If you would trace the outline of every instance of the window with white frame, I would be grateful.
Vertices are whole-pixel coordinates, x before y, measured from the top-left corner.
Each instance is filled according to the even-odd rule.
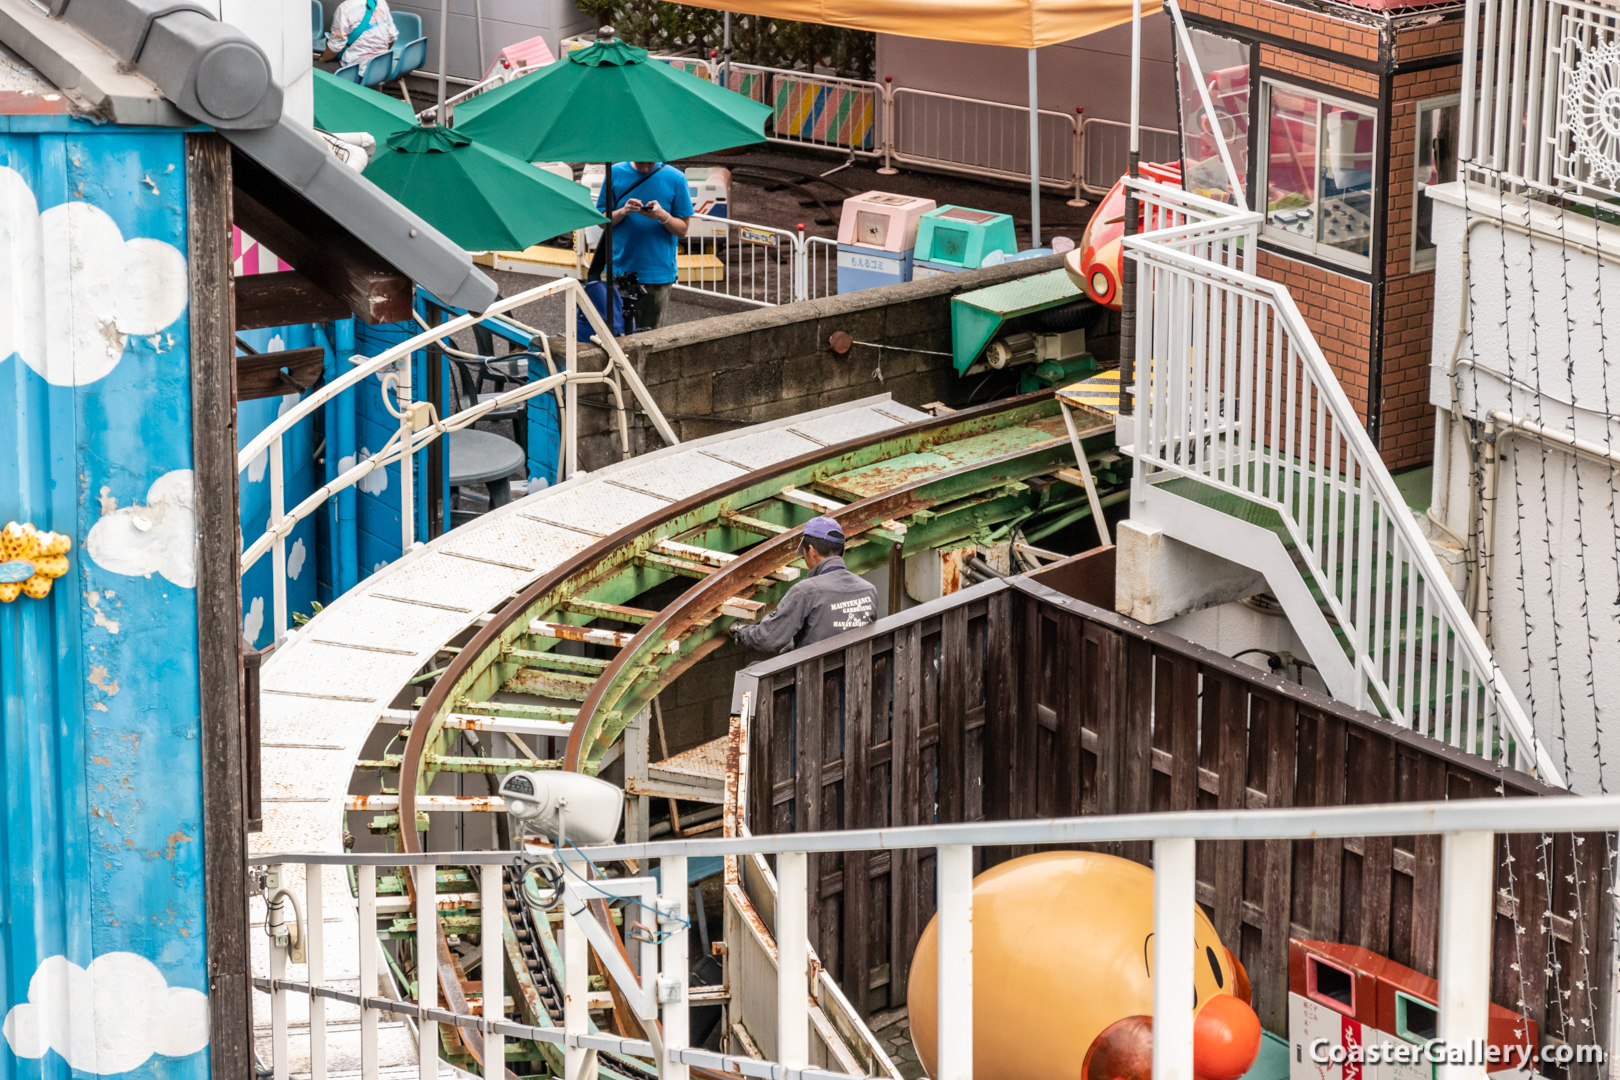
[[[1432,233],[1433,201],[1424,194],[1427,186],[1448,183],[1457,179],[1457,130],[1460,102],[1458,94],[1418,102],[1414,159],[1411,268],[1415,271],[1433,268],[1435,264],[1435,245]]]
[[[1351,268],[1369,269],[1376,196],[1376,117],[1371,108],[1267,79],[1262,79],[1262,134],[1265,150],[1260,162],[1267,238]]]

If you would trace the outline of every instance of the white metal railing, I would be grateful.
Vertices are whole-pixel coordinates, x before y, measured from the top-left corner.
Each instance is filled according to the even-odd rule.
[[[1620,129],[1613,94],[1620,71],[1620,12],[1610,5],[1569,0],[1474,0],[1466,10],[1465,39],[1479,47],[1463,49],[1463,90],[1460,111],[1460,160],[1481,179],[1546,192],[1574,192],[1601,198],[1620,194]]]
[[[692,233],[680,243],[677,289],[727,297],[750,305],[767,306],[790,303],[800,298],[800,260],[803,244],[803,233],[704,214],[692,215]]]
[[[1080,190],[1094,196],[1104,196],[1129,169],[1129,126],[1127,122],[1096,118],[1085,118],[1081,124],[1079,166]],[[1139,130],[1141,134],[1141,160],[1145,162],[1179,161],[1181,155],[1180,134],[1175,130],[1141,126]]]
[[[801,271],[798,289],[798,300],[817,299],[838,294],[837,269],[838,242],[835,238],[815,237],[806,237],[802,246]]]
[[[892,88],[890,110],[894,135],[890,157],[896,161],[1013,180],[1028,180],[1030,165],[1029,107],[909,88]],[[1080,127],[1077,115],[1040,109],[1040,179],[1043,186],[1074,190],[1076,197],[1080,194]],[[1117,181],[1117,176],[1110,178],[1107,187]]]
[[[260,454],[269,452],[270,510],[266,531],[246,544],[239,565],[243,575],[268,551],[273,558],[272,593],[275,641],[284,640],[290,624],[286,592],[286,542],[296,525],[317,511],[331,497],[357,484],[374,471],[397,463],[400,468],[402,551],[408,553],[416,544],[413,471],[414,455],[444,435],[466,428],[492,411],[562,388],[565,393],[562,420],[565,476],[578,472],[577,447],[578,387],[590,384],[607,384],[620,403],[622,438],[623,384],[627,385],[666,445],[676,444],[677,437],[577,279],[563,278],[497,301],[481,314],[468,313],[425,331],[371,358],[354,357],[350,371],[316,389],[266,427],[238,452],[238,473],[245,471]],[[414,401],[410,375],[410,355],[481,322],[555,294],[565,297],[565,370],[505,392],[447,417],[439,418],[430,402]],[[288,511],[285,496],[283,440],[289,431],[324,405],[374,376],[382,382],[382,399],[399,424],[384,448],[344,470]],[[608,360],[601,371],[582,371],[578,365],[576,312],[583,312]]]
[[[1349,696],[1353,705],[1381,712],[1397,724],[1486,758],[1523,765],[1551,783],[1561,783],[1557,769],[1412,515],[1287,289],[1253,274],[1259,215],[1146,181],[1134,185],[1148,205],[1150,230],[1127,239],[1127,249],[1138,264],[1135,414],[1130,452],[1138,463],[1133,482],[1136,498],[1145,498],[1144,487],[1181,478],[1196,480],[1206,491],[1260,505],[1275,514],[1293,549],[1292,560],[1334,626],[1354,674]]]
[[[384,998],[378,985],[377,867],[411,867],[419,885],[414,896],[417,956],[439,956],[437,867],[477,868],[483,940],[502,941],[502,868],[550,857],[550,849],[460,853],[265,855],[251,861],[267,868],[267,899],[302,867],[306,898],[303,918],[289,921],[279,903],[265,918],[271,937],[267,972],[254,975],[253,986],[271,997],[271,1066],[276,1080],[290,1074],[288,1000],[294,995],[310,999],[311,1080],[326,1080],[324,1001],[338,1001],[359,1008],[362,1029],[360,1075],[365,1080],[378,1076],[376,1026],[380,1018],[410,1018],[418,1024],[419,1071],[424,1080],[439,1075],[439,1025],[451,1025],[478,1042],[484,1060],[504,1061],[506,1038],[526,1039],[563,1048],[570,1080],[590,1079],[597,1050],[640,1058],[666,1080],[684,1080],[693,1065],[768,1080],[848,1080],[809,1065],[811,980],[807,856],[814,853],[932,850],[936,855],[939,1041],[935,1076],[943,1080],[971,1080],[973,1057],[973,848],[1147,841],[1153,847],[1154,992],[1153,1075],[1160,1080],[1192,1080],[1196,842],[1296,840],[1419,835],[1441,837],[1439,944],[1439,1035],[1453,1046],[1485,1045],[1490,1003],[1498,835],[1612,831],[1620,827],[1620,797],[1472,800],[1373,806],[1178,812],[662,841],[566,850],[563,957],[564,1021],[561,1027],[537,1027],[440,1006],[435,972],[417,980],[416,1000]],[[751,858],[776,856],[777,1061],[724,1055],[686,1046],[688,1001],[687,860],[704,857]],[[322,866],[354,867],[358,887],[360,984],[354,991],[328,982],[320,921]],[[588,953],[594,950],[651,1037],[639,1041],[592,1031],[588,1015]],[[637,970],[632,972],[583,902],[606,896],[639,905],[648,932],[640,942]],[[593,878],[593,864],[630,860],[659,877]],[[1451,1058],[1437,1068],[1437,1080],[1476,1080],[1484,1066]],[[483,1001],[502,1001],[505,992],[503,964],[483,965]],[[293,978],[289,947],[303,947],[305,978]]]

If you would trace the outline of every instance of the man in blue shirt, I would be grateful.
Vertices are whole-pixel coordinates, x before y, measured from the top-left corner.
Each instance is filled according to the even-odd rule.
[[[628,312],[639,330],[654,329],[660,324],[670,291],[677,278],[676,256],[680,237],[686,236],[693,210],[686,178],[680,170],[659,162],[621,162],[612,166],[611,177],[615,208],[611,215],[613,226],[613,276],[634,273],[646,291]],[[607,213],[607,190],[605,185],[597,200],[597,210]]]

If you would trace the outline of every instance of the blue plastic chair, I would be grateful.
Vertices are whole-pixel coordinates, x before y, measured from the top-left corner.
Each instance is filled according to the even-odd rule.
[[[342,79],[358,84],[361,82],[360,65],[356,63],[341,66],[333,73],[336,77]]]
[[[397,32],[394,48],[398,50],[402,43],[407,43],[424,37],[423,23],[420,15],[413,13],[397,11],[392,11],[391,16]]]
[[[401,45],[397,40],[392,51],[393,64],[389,79],[398,80],[408,73],[419,69],[425,62],[427,55],[427,38],[418,37]]]
[[[311,0],[313,51],[318,52],[324,51],[325,43],[324,27],[325,23],[324,8],[321,0]]]
[[[360,65],[360,75],[358,80],[363,86],[376,87],[390,78],[394,68],[394,55],[390,52],[384,52],[371,57]]]

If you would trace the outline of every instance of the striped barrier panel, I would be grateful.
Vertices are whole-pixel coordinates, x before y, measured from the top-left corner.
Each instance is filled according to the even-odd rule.
[[[685,72],[706,81],[714,81],[712,69],[709,62],[700,58],[686,57],[653,57],[671,67]]]
[[[773,123],[775,136],[780,139],[850,147],[857,150],[873,150],[876,88],[831,83],[788,75],[777,75],[774,85],[774,110]]]
[[[767,100],[766,91],[769,72],[762,71],[733,69],[726,74],[724,81],[725,88],[764,104]]]

